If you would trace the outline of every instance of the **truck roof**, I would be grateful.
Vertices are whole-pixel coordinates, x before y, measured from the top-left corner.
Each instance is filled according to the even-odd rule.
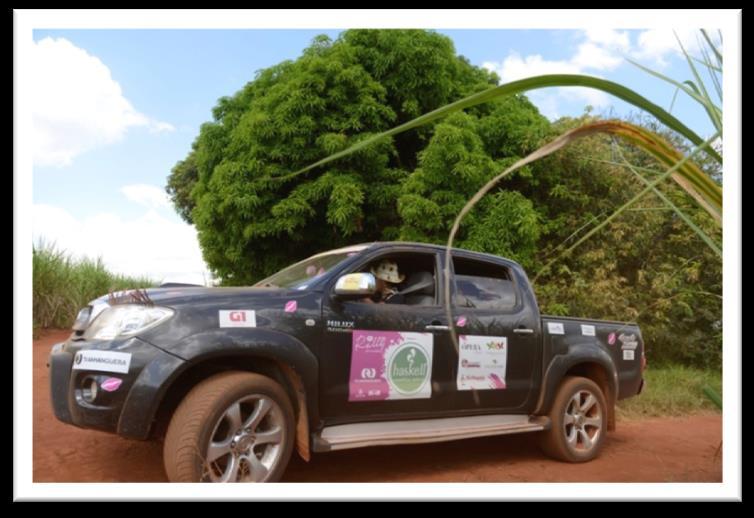
[[[428,249],[436,251],[443,251],[446,249],[445,245],[406,241],[375,241],[354,245],[341,250],[346,251],[349,247],[359,251],[369,248],[373,248],[393,246],[405,246]],[[461,248],[451,247],[452,252],[475,256],[500,261],[501,259],[506,262],[520,267],[520,264],[515,261],[505,257],[493,254],[474,251]]]

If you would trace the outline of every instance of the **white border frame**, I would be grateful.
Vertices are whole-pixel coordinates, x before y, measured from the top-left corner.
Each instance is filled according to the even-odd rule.
[[[361,499],[480,499],[603,500],[628,499],[673,500],[741,500],[741,204],[741,10],[477,10],[188,10],[179,12],[167,10],[15,10],[14,15],[14,441],[14,500],[150,499],[165,500],[217,498],[239,500],[259,498],[284,500]],[[723,359],[725,406],[723,418],[723,483],[719,484],[581,484],[501,483],[479,484],[278,484],[250,487],[173,484],[36,484],[32,482],[32,379],[28,374],[32,364],[31,331],[31,143],[31,113],[24,85],[30,76],[28,60],[33,29],[135,28],[340,29],[354,27],[393,28],[483,29],[525,28],[580,29],[592,26],[645,29],[654,27],[715,26],[723,31],[725,43],[724,122],[726,160],[724,168],[724,300]]]

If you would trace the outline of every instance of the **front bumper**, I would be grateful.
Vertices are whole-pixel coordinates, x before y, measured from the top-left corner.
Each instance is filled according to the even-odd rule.
[[[172,375],[179,371],[184,361],[136,337],[129,339],[92,342],[70,340],[52,347],[49,360],[51,400],[55,416],[61,421],[83,428],[91,428],[118,434],[127,437],[142,439],[147,438],[160,400]],[[74,368],[74,359],[79,351],[103,351],[129,354],[130,363],[126,373],[110,371],[107,366],[82,369]],[[96,397],[91,401],[85,400],[85,390],[94,380],[98,388]]]

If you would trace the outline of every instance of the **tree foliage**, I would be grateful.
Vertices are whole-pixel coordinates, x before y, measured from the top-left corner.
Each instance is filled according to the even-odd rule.
[[[497,76],[456,55],[451,39],[433,32],[414,30],[350,30],[334,41],[318,36],[299,58],[260,71],[240,92],[220,99],[186,157],[173,168],[166,187],[180,216],[196,226],[205,260],[226,285],[246,285],[312,253],[358,242],[395,239],[445,243],[454,218],[471,196],[489,179],[554,136],[588,119],[565,119],[550,124],[522,94],[500,98],[373,145],[324,166],[286,180],[277,179],[364,139],[497,83]],[[544,312],[639,321],[652,359],[718,365],[721,336],[721,274],[719,260],[680,219],[649,196],[537,281],[535,287]],[[637,150],[601,136],[587,139],[516,172],[481,201],[462,223],[457,246],[506,256],[523,263],[532,278],[558,251],[644,187],[634,174],[617,163],[616,145],[633,163],[651,169],[656,163]],[[708,218],[677,186],[665,185],[660,190],[710,233],[717,231]]]

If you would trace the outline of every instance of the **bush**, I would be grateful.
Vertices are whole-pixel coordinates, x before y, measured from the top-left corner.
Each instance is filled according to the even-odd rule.
[[[79,310],[90,301],[111,291],[135,288],[153,287],[157,283],[146,277],[135,278],[114,274],[108,271],[100,258],[94,260],[87,258],[75,259],[69,254],[50,245],[41,242],[33,246],[33,326],[35,335],[40,328],[67,328],[71,326]]]

